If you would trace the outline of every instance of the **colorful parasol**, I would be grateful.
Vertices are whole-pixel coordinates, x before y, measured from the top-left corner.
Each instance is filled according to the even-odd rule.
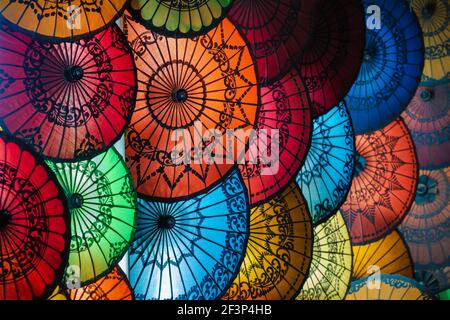
[[[135,82],[134,65],[129,47],[120,29],[114,25],[95,35],[78,41],[57,43],[41,42],[20,33],[14,32],[4,24],[0,24],[0,54],[2,58],[0,64],[0,100],[2,107],[0,111],[1,128],[30,145],[41,155],[54,160],[64,160],[77,161],[89,158],[105,150],[119,139],[128,121],[134,106]]]
[[[312,128],[312,124],[309,97],[303,82],[297,71],[293,69],[280,80],[266,87],[261,87],[261,106],[258,111],[258,120],[256,126],[258,133],[252,136],[249,143],[250,147],[247,151],[247,160],[245,164],[240,166],[241,171],[249,193],[250,204],[254,205],[265,201],[274,194],[283,190],[297,174],[301,167],[306,156],[310,141]],[[275,135],[278,139],[278,143],[264,138],[263,133],[268,136],[272,134],[272,130],[278,130]],[[276,144],[278,151],[275,155],[266,156],[272,148],[272,144]],[[261,162],[259,157],[271,158],[267,164]]]
[[[382,128],[399,116],[407,106],[416,91],[423,69],[423,43],[420,27],[414,14],[410,9],[406,1],[402,0],[364,0],[365,11],[370,6],[377,5],[381,10],[381,19],[379,29],[366,29],[366,42],[363,60],[358,77],[356,81],[345,99],[351,114],[356,134],[369,133]]]
[[[244,34],[248,40],[255,56],[261,83],[271,83],[283,77],[292,68],[292,63],[301,53],[310,40],[313,26],[313,14],[315,6],[317,0],[302,1],[300,0],[274,0],[270,1],[250,0],[235,0],[233,5],[229,13],[229,17]]]
[[[376,271],[385,274],[397,274],[414,279],[414,274],[412,260],[407,246],[398,232],[395,229],[393,232],[379,240],[369,244],[353,246],[353,278],[359,279],[364,278]]]
[[[130,10],[134,17],[141,23],[150,29],[156,31],[161,34],[178,37],[192,37],[196,35],[207,33],[211,28],[217,26],[226,15],[233,2],[232,0],[131,0]]]
[[[127,278],[123,271],[117,266],[112,269],[110,273],[95,282],[77,289],[71,289],[67,290],[67,294],[70,300],[134,300],[133,293]]]
[[[251,209],[250,218],[250,232],[244,259],[239,272],[228,290],[222,298],[226,300],[288,300],[294,298],[298,293],[306,278],[311,261],[312,253],[312,227],[306,203],[297,184],[291,183],[286,190],[269,201]]]
[[[363,53],[365,28],[364,13],[361,1],[357,0],[340,0],[336,1],[320,0],[313,0],[316,4],[314,28],[311,32],[311,41],[305,49],[298,61],[298,66],[310,92],[310,96],[313,103],[313,114],[314,118],[325,113],[338,104],[345,96],[351,87],[358,74]]]
[[[28,0],[19,1],[11,0],[0,0],[0,18],[9,22],[9,24],[23,32],[30,34],[33,38],[40,37],[44,37],[47,39],[63,39],[73,41],[73,40],[92,35],[101,31],[109,25],[113,24],[122,13],[127,2],[126,0],[91,0],[87,1],[81,0],[59,1],[52,0],[48,2],[44,1]]]
[[[350,191],[345,202],[342,206],[341,210],[349,228],[353,244],[360,245],[375,241],[383,237],[394,229],[401,221],[409,209],[413,201],[417,183],[418,173],[417,161],[412,140],[403,121],[399,118],[383,129],[370,134],[356,136],[356,147],[355,172]]]
[[[226,162],[227,151],[226,144],[228,130],[232,131],[240,129],[244,131],[253,128],[259,99],[259,89],[256,83],[256,76],[254,64],[245,42],[235,27],[226,19],[206,35],[191,39],[168,38],[149,31],[128,16],[124,17],[124,27],[133,50],[138,72],[138,86],[137,103],[128,133],[126,151],[127,163],[131,170],[138,193],[143,196],[159,199],[176,201],[186,196],[193,196],[209,187],[227,174],[234,165]],[[219,148],[215,158],[209,157]]]
[[[450,166],[444,169],[431,171],[425,170],[421,170],[419,174],[418,186],[413,204],[410,211],[400,226],[400,230],[404,237],[410,249],[416,272],[416,278],[424,283],[434,291],[442,290],[450,287],[450,205],[449,201],[450,193]]]
[[[37,156],[22,144],[4,134],[0,134],[0,262],[0,300],[26,300],[44,298],[52,293],[56,286],[62,279],[64,267],[66,263],[70,232],[64,194],[51,171]]]
[[[47,299],[48,300],[60,301],[64,301],[68,300],[67,296],[65,291],[60,288],[62,287],[58,285],[53,292]]]
[[[340,212],[338,212],[326,221],[318,225],[314,229],[314,238],[313,257],[308,277],[300,293],[296,298],[298,300],[343,300],[349,288],[352,274],[352,248],[349,234],[344,220]]]
[[[397,275],[380,274],[379,279],[373,278],[366,278],[358,280],[352,283],[350,290],[345,300],[432,300],[434,297],[430,295],[422,285],[413,280],[403,276]]]
[[[446,289],[448,290],[443,291],[440,293],[439,294],[440,301],[441,300],[450,300],[450,289]]]
[[[439,84],[436,82],[428,82],[428,84],[421,83],[414,97],[405,111],[402,116],[412,135],[418,155],[419,163],[420,167],[424,169],[436,169],[450,166],[450,107],[449,109],[450,97],[449,84]]]
[[[326,114],[317,118],[313,122],[314,126],[311,146],[304,165],[298,175],[296,179],[306,199],[314,224],[334,214],[344,201],[347,194],[350,188],[353,175],[355,147],[354,135],[351,120],[344,102],[342,102]]]
[[[132,245],[129,257],[130,281],[137,299],[142,300],[161,299],[212,300],[221,296],[234,278],[242,260],[248,236],[249,207],[242,178],[237,170],[233,170],[225,179],[207,191],[195,197],[177,202],[155,202],[138,199],[139,212],[138,225],[135,240]]]
[[[426,81],[431,80],[442,80],[446,81],[450,79],[449,75],[450,55],[448,50],[450,35],[449,21],[450,9],[450,3],[446,0],[411,0],[412,8],[417,16],[423,32],[424,43],[425,47],[425,62],[423,71],[422,80]]]
[[[90,160],[73,163],[61,163],[47,162],[55,173],[65,192],[68,200],[71,219],[71,238],[68,271],[78,270],[79,280],[82,285],[92,282],[108,273],[114,265],[118,263],[128,248],[134,235],[136,214],[136,195],[130,175],[120,154],[113,147]]]

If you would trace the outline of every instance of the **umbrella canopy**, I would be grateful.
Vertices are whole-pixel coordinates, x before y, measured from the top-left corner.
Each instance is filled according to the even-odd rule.
[[[192,37],[196,35],[207,33],[211,28],[216,26],[226,15],[233,2],[232,0],[173,0],[169,1],[165,0],[132,0],[130,4],[130,11],[137,20],[151,30],[157,31],[158,33],[177,37]]]
[[[410,278],[414,278],[413,263],[407,246],[398,232],[395,229],[393,232],[379,240],[365,245],[357,245],[352,247],[353,251],[353,272],[352,277],[358,279],[365,278],[373,272],[373,267],[377,267],[380,273],[387,274],[398,274]]]
[[[345,96],[351,87],[358,74],[363,55],[365,27],[364,13],[361,1],[357,0],[340,0],[336,1],[320,0],[315,0],[317,8],[314,13],[315,20],[310,42],[305,48],[297,64],[307,84],[313,104],[313,112],[314,118],[325,113],[338,104]]]
[[[400,226],[400,230],[404,237],[410,249],[416,272],[416,278],[437,291],[450,287],[450,205],[449,201],[450,195],[450,167],[443,169],[430,171],[422,169],[419,173],[418,185],[413,204],[410,211]]]
[[[317,118],[313,121],[313,130],[311,146],[304,165],[297,176],[296,180],[304,195],[308,205],[314,224],[318,223],[336,212],[343,202],[350,188],[353,175],[354,165],[355,144],[352,123],[347,109],[345,103],[341,103],[324,115]]]
[[[177,201],[186,196],[192,196],[204,190],[225,176],[234,164],[228,164],[224,159],[227,153],[224,140],[216,136],[226,137],[228,131],[253,129],[259,102],[259,88],[256,83],[256,73],[253,60],[244,40],[231,22],[226,19],[206,35],[195,38],[169,38],[153,33],[137,23],[129,16],[124,17],[124,26],[136,60],[138,83],[137,105],[133,114],[127,137],[126,146],[127,163],[130,168],[139,194],[154,199]],[[209,149],[217,149],[222,163],[205,155]]]
[[[338,212],[326,221],[318,225],[314,229],[314,235],[313,258],[307,279],[300,293],[296,298],[298,300],[343,300],[349,288],[352,274],[352,248],[349,234],[344,220],[340,212]]]
[[[399,116],[407,106],[414,94],[419,83],[423,67],[423,42],[420,27],[414,14],[410,9],[406,1],[402,0],[364,0],[365,11],[370,6],[375,5],[379,6],[382,12],[381,25],[379,29],[366,29],[366,41],[363,60],[358,77],[345,99],[350,110],[356,134],[369,133],[382,128]]]
[[[155,202],[138,199],[139,210],[138,225],[135,240],[132,245],[129,257],[129,276],[136,298],[140,300],[162,299],[211,300],[219,298],[225,291],[233,280],[243,258],[248,236],[249,210],[245,188],[242,178],[237,170],[233,170],[225,179],[200,195],[176,202]]]
[[[274,0],[270,1],[250,0],[235,0],[228,16],[244,34],[248,40],[256,59],[260,81],[263,83],[271,83],[283,77],[292,67],[292,63],[300,54],[310,40],[313,26],[313,13],[317,0],[301,1],[303,0]]]
[[[105,276],[99,279],[95,282],[77,289],[71,289],[67,290],[67,294],[70,300],[134,300],[133,292],[126,276],[119,266],[116,266]]]
[[[20,1],[0,0],[0,17],[14,27],[21,31],[29,34],[34,38],[38,37],[55,40],[73,40],[92,35],[101,31],[109,25],[113,24],[122,13],[128,0],[92,0],[50,1],[52,2],[29,0]]]
[[[3,129],[31,146],[41,155],[53,160],[76,161],[89,158],[104,151],[119,139],[130,117],[134,106],[135,88],[136,83],[132,55],[125,38],[119,28],[114,25],[97,34],[78,41],[55,43],[39,41],[18,32],[14,32],[4,24],[0,24],[0,76],[2,80],[0,92],[0,120]]]
[[[113,147],[92,159],[73,163],[58,163],[47,161],[51,168],[55,173],[65,192],[69,205],[71,221],[71,235],[69,261],[68,265],[79,270],[79,279],[82,285],[92,282],[108,273],[114,265],[118,263],[128,248],[135,231],[136,207],[136,196],[131,177],[120,154]]]
[[[251,209],[249,237],[244,259],[239,272],[228,290],[222,298],[226,300],[288,300],[293,298],[297,295],[307,276],[312,256],[313,231],[306,203],[297,184],[291,183],[286,190],[269,201]]]
[[[425,61],[422,78],[424,81],[431,80],[449,80],[449,74],[448,67],[450,64],[450,57],[448,49],[448,40],[450,37],[449,18],[450,10],[450,3],[446,0],[411,0],[412,9],[417,16],[423,32],[424,43],[425,47]]]
[[[399,118],[384,128],[371,134],[360,135],[356,136],[355,172],[351,187],[346,200],[341,209],[350,231],[353,244],[360,245],[375,241],[383,237],[394,229],[401,221],[409,209],[413,201],[417,183],[418,173],[417,162],[413,142],[403,121]]]
[[[48,300],[64,301],[68,300],[67,296],[65,291],[60,288],[62,287],[58,285],[53,292],[47,299]]]
[[[245,164],[240,166],[241,171],[249,193],[250,204],[254,205],[265,201],[270,197],[284,189],[298,173],[306,156],[310,141],[312,129],[312,122],[309,97],[302,79],[296,70],[292,69],[286,76],[271,85],[261,88],[261,105],[258,111],[258,117],[256,125],[257,133],[252,136],[249,143],[250,147],[247,151],[247,160]],[[267,155],[264,149],[271,150],[271,144],[276,142],[266,139],[259,133],[270,135],[272,130],[279,130],[275,136],[279,139],[277,145],[279,150],[278,154],[272,157],[273,161],[267,164],[260,162],[258,157]]]
[[[43,298],[51,294],[62,278],[67,259],[70,232],[64,194],[54,175],[45,163],[39,159],[37,155],[15,139],[0,133],[0,259],[1,263],[0,282],[0,300],[26,300]]]
[[[441,300],[450,300],[450,289],[446,289],[448,290],[443,291],[440,293],[439,294],[440,301]]]
[[[403,276],[397,275],[391,275],[381,274],[379,280],[376,280],[369,277],[352,282],[351,287],[345,300],[432,300],[434,297],[429,294],[424,286],[413,280]]]
[[[450,166],[450,136],[448,133],[450,129],[450,107],[449,109],[450,97],[449,84],[440,84],[434,81],[421,84],[409,105],[402,115],[405,122],[412,135],[417,152],[420,167],[424,169],[437,169]]]

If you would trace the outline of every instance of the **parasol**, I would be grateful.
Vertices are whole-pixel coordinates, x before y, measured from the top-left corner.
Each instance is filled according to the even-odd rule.
[[[249,192],[250,205],[254,205],[265,201],[270,197],[284,189],[298,173],[306,156],[310,141],[312,128],[312,124],[309,98],[304,84],[297,71],[293,69],[280,80],[270,85],[261,88],[261,105],[258,111],[258,119],[256,128],[270,134],[272,130],[278,130],[278,153],[273,156],[270,164],[260,163],[258,156],[267,154],[264,149],[270,149],[275,142],[267,140],[258,134],[253,135],[249,143],[250,147],[247,151],[247,162],[239,167]]]
[[[383,129],[370,134],[356,136],[355,172],[351,187],[346,200],[341,209],[350,231],[353,244],[360,245],[375,241],[383,237],[394,229],[401,221],[409,209],[413,201],[417,183],[418,171],[416,157],[412,140],[403,121],[399,118]]]
[[[439,294],[440,301],[441,300],[450,300],[450,289],[446,289],[448,290],[443,291],[440,293]]]
[[[393,275],[381,274],[378,279],[369,277],[352,282],[351,287],[345,300],[432,300],[434,297],[430,295],[422,285],[415,281],[406,277],[398,275]],[[380,288],[376,288],[378,284]]]
[[[245,189],[242,178],[237,170],[232,170],[225,179],[200,195],[176,202],[155,202],[138,199],[139,212],[136,236],[131,248],[129,258],[129,277],[136,299],[143,300],[159,299],[212,300],[221,296],[234,278],[242,260],[248,236],[248,223],[249,211]]]
[[[422,78],[423,81],[434,80],[438,80],[449,81],[449,73],[450,57],[448,48],[449,44],[450,32],[449,23],[450,5],[447,0],[411,0],[412,8],[417,16],[423,32],[424,43],[425,47],[425,61]]]
[[[344,220],[340,212],[338,212],[326,221],[318,225],[314,229],[314,238],[313,257],[308,277],[300,293],[296,298],[298,300],[343,300],[349,288],[352,274],[352,248],[349,234]]]
[[[56,0],[47,1],[25,0],[18,1],[10,0],[0,0],[0,16],[3,20],[8,21],[11,26],[29,34],[34,38],[38,37],[55,40],[59,40],[63,39],[71,41],[97,33],[104,29],[109,25],[113,24],[122,13],[127,2],[126,0],[91,0],[87,1],[81,0],[60,1]]]
[[[449,201],[450,193],[450,167],[434,171],[422,170],[419,173],[418,185],[414,201],[410,211],[400,226],[400,230],[404,237],[410,249],[416,272],[416,278],[429,286],[431,290],[436,291],[442,290],[450,287],[450,205]]]
[[[248,241],[244,259],[239,272],[228,290],[222,298],[226,300],[288,300],[294,298],[298,293],[307,276],[311,261],[312,251],[312,227],[307,207],[300,190],[295,183],[291,183],[285,191],[279,194],[269,201],[252,208],[250,215],[250,228]]]
[[[367,29],[366,34],[366,41],[363,60],[358,77],[345,99],[351,114],[356,134],[369,133],[382,128],[392,121],[396,119],[407,106],[416,91],[423,69],[423,43],[420,27],[414,14],[404,0],[364,0],[365,11],[370,6],[377,5],[381,10],[381,25],[379,29]]]
[[[301,73],[305,80],[313,103],[313,114],[314,118],[327,112],[343,99],[351,87],[358,74],[363,55],[365,26],[363,8],[360,0],[340,0],[336,1],[320,0],[313,0],[316,4],[314,28],[311,32],[311,42],[307,45],[297,63]]]
[[[60,301],[64,301],[68,300],[68,299],[65,292],[60,288],[62,287],[58,285],[53,292],[47,299],[48,300]]]
[[[70,300],[134,300],[133,293],[127,278],[123,271],[117,265],[105,276],[95,282],[77,289],[71,289],[67,290],[67,294]]]
[[[449,133],[450,127],[450,107],[449,109],[450,97],[449,84],[439,84],[436,82],[428,82],[428,84],[422,83],[406,110],[403,112],[402,116],[413,138],[417,152],[420,167],[424,169],[439,169],[450,165],[450,137]]]
[[[66,262],[69,243],[68,215],[65,205],[66,200],[59,184],[49,168],[31,151],[13,138],[0,133],[0,259],[1,263],[0,274],[0,300],[26,300],[43,298],[51,294],[56,286],[61,280]]]
[[[261,83],[271,83],[283,77],[291,68],[293,60],[297,58],[308,43],[310,39],[313,26],[313,11],[317,0],[301,1],[303,0],[274,0],[270,1],[252,0],[235,0],[228,16],[244,34],[248,40],[255,56]]]
[[[414,274],[412,262],[408,248],[404,241],[398,232],[395,229],[393,232],[379,240],[369,244],[353,246],[353,278],[359,279],[367,277],[375,270],[385,274],[397,274],[414,279]]]
[[[344,102],[342,102],[331,110],[326,114],[317,118],[313,122],[313,130],[311,146],[304,165],[298,175],[296,179],[306,199],[314,224],[332,215],[343,203],[350,188],[354,167],[355,144],[352,123],[348,112]]]
[[[107,151],[91,159],[73,163],[61,163],[47,162],[55,173],[65,192],[68,200],[71,219],[71,236],[68,273],[78,269],[80,283],[84,285],[94,281],[108,273],[114,265],[118,263],[128,248],[134,235],[136,214],[136,195],[129,172],[120,154],[112,147]]]
[[[131,170],[137,190],[140,195],[162,200],[171,199],[175,201],[187,196],[193,196],[209,187],[227,174],[234,164],[226,161],[227,152],[226,143],[228,131],[253,129],[259,98],[259,89],[256,83],[256,76],[254,64],[245,42],[235,27],[226,19],[206,35],[191,39],[179,38],[168,38],[149,31],[128,16],[124,17],[124,25],[129,41],[133,49],[138,71],[138,85],[137,104],[131,122],[126,141],[126,151],[127,163]],[[219,150],[213,159],[209,156],[208,150]]]
[[[134,17],[141,23],[150,29],[156,31],[161,34],[178,37],[192,37],[196,35],[207,33],[211,28],[216,26],[226,15],[233,2],[232,0],[132,0],[130,6],[130,10]]]
[[[13,32],[6,24],[0,24],[0,75],[2,82],[0,93],[0,112],[1,128],[30,145],[41,155],[53,160],[76,161],[89,158],[105,150],[120,138],[134,107],[135,87],[134,66],[130,50],[120,29],[114,25],[95,35],[75,42],[52,43],[39,41],[18,32]]]

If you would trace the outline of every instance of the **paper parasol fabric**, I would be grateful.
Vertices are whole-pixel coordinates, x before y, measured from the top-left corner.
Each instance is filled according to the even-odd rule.
[[[270,1],[250,0],[235,0],[228,16],[244,34],[249,42],[257,62],[258,71],[261,83],[271,83],[283,77],[292,67],[292,63],[300,54],[310,40],[313,23],[313,12],[317,0],[310,0],[306,1],[298,0],[274,0]]]
[[[361,279],[354,282],[353,281],[346,300],[432,300],[434,297],[427,293],[426,288],[417,282],[404,276],[396,275],[389,275],[381,274],[378,279],[374,277]]]
[[[70,231],[64,193],[48,166],[38,158],[36,154],[14,139],[0,133],[0,259],[1,263],[0,272],[0,300],[27,300],[43,298],[51,294],[56,286],[62,278],[67,258]]]
[[[112,269],[110,273],[95,282],[77,289],[71,289],[67,290],[67,294],[70,300],[134,300],[133,293],[125,273],[117,266]]]
[[[251,205],[264,202],[270,197],[284,189],[298,173],[305,159],[309,147],[312,129],[310,102],[304,84],[297,71],[293,69],[280,80],[266,87],[261,87],[261,106],[258,111],[258,119],[256,125],[257,133],[251,136],[245,165],[239,166],[249,193],[249,200]],[[270,137],[273,130],[279,130],[275,136],[279,139],[279,143],[264,138],[261,132]],[[279,151],[267,156],[273,144],[277,144]],[[266,157],[269,163],[261,163],[259,157]]]
[[[313,122],[313,132],[311,146],[304,165],[300,171],[296,179],[306,199],[314,224],[332,215],[343,203],[350,188],[353,175],[354,165],[355,146],[354,135],[350,117],[347,109],[344,103],[341,103],[326,114],[317,118]]]
[[[413,202],[417,183],[418,173],[417,161],[412,140],[403,121],[399,118],[383,129],[370,134],[356,136],[356,148],[355,171],[351,187],[346,200],[342,206],[341,210],[349,228],[353,244],[360,245],[375,241],[381,238],[398,226]]]
[[[61,286],[57,286],[53,292],[47,299],[47,300],[64,301],[68,300],[68,299],[64,290],[61,289]]]
[[[92,282],[108,273],[114,265],[118,263],[128,248],[134,236],[136,217],[136,194],[130,174],[121,156],[113,147],[92,159],[73,163],[58,163],[47,161],[51,168],[55,173],[65,192],[69,205],[71,221],[71,236],[68,273],[75,269],[79,270],[79,279],[82,285]]]
[[[157,31],[158,33],[177,37],[192,37],[200,34],[204,34],[219,23],[226,15],[233,2],[232,0],[173,0],[169,1],[165,0],[132,0],[130,6],[130,11],[137,20],[151,30]]]
[[[222,298],[226,300],[288,300],[294,298],[298,293],[307,276],[311,261],[313,231],[306,203],[297,185],[293,182],[285,191],[266,203],[253,207],[250,214],[250,228],[248,241],[244,259],[239,272],[228,290]]]
[[[440,300],[450,300],[450,289],[444,291],[440,293],[439,292],[439,296]]]
[[[85,1],[81,0],[61,1],[51,1],[51,2],[31,0],[16,1],[12,0],[0,0],[0,16],[10,23],[10,25],[18,29],[22,32],[28,33],[34,38],[38,37],[55,40],[59,40],[63,39],[72,41],[84,37],[91,36],[101,31],[109,25],[113,24],[122,13],[127,2],[126,0],[93,0]]]
[[[0,92],[0,110],[1,128],[30,145],[41,155],[53,160],[77,161],[93,157],[106,149],[119,139],[127,124],[134,106],[135,88],[135,78],[134,65],[130,49],[120,29],[114,25],[95,35],[73,42],[52,43],[39,41],[18,32],[13,32],[6,24],[0,24],[0,77],[2,81]]]
[[[363,55],[365,27],[364,13],[361,1],[355,0],[340,0],[336,1],[320,0],[314,0],[316,3],[314,28],[311,32],[311,40],[297,62],[300,71],[306,82],[313,105],[313,118],[325,113],[338,104],[347,94],[358,74]]]
[[[414,97],[407,108],[403,113],[402,116],[413,138],[417,152],[420,167],[424,169],[439,169],[450,165],[450,110],[449,106],[450,100],[450,96],[449,83],[445,84],[440,84],[436,82],[428,82],[427,84],[423,83],[419,87]]]
[[[161,299],[210,300],[219,298],[227,289],[239,269],[244,253],[248,237],[249,209],[242,178],[237,170],[233,170],[224,180],[200,195],[178,202],[155,202],[138,199],[139,210],[138,225],[135,240],[132,245],[129,257],[129,277],[136,299],[143,300]]]
[[[398,232],[394,230],[393,232],[379,240],[365,245],[353,246],[353,270],[352,274],[353,278],[360,279],[368,276],[376,270],[384,274],[398,274],[413,279],[414,277],[413,263],[407,246]]]
[[[414,201],[410,211],[406,216],[399,229],[403,235],[410,249],[415,268],[417,279],[424,282],[428,286],[434,286],[433,290],[445,289],[450,287],[450,206],[449,202],[450,192],[450,167],[443,169],[430,171],[422,169],[419,173],[418,185]]]
[[[168,38],[149,31],[137,23],[130,16],[125,16],[124,26],[133,49],[138,71],[138,86],[137,103],[128,133],[126,144],[127,163],[131,170],[139,195],[165,201],[169,199],[175,201],[187,196],[192,196],[204,190],[225,176],[234,165],[225,163],[221,164],[205,155],[213,143],[226,157],[225,142],[214,138],[217,132],[226,137],[227,130],[245,130],[253,128],[259,103],[259,92],[253,60],[245,42],[231,22],[226,19],[206,35],[190,39]]]
[[[337,213],[326,221],[318,225],[314,229],[314,235],[313,258],[307,279],[300,293],[296,298],[298,300],[343,300],[349,288],[352,274],[352,248],[349,234],[344,220],[340,212]]]
[[[423,81],[434,80],[442,80],[447,81],[450,79],[449,74],[450,56],[448,48],[450,39],[449,17],[450,13],[450,3],[446,0],[411,0],[412,8],[417,16],[423,32],[425,51],[425,61],[422,78]]]
[[[358,77],[345,99],[351,114],[356,134],[369,133],[382,128],[392,121],[396,119],[407,106],[416,91],[423,70],[423,42],[420,27],[414,14],[404,0],[364,0],[365,11],[370,6],[375,5],[379,6],[382,12],[380,29],[366,29],[366,42],[363,60]]]

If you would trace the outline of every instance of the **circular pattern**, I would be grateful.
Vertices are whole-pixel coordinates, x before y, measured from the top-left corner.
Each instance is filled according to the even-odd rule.
[[[47,161],[50,167],[55,173],[65,192],[70,205],[71,227],[71,234],[70,251],[68,265],[68,271],[72,269],[80,271],[78,277],[82,285],[92,282],[108,273],[114,265],[118,263],[128,248],[134,235],[136,215],[136,195],[130,175],[121,156],[113,147],[107,151],[89,160],[73,163],[58,163]],[[71,277],[68,272],[66,276],[67,280]]]
[[[1,59],[0,66],[0,100],[2,104],[0,111],[1,126],[12,135],[27,143],[41,155],[52,160],[77,161],[90,158],[104,151],[120,138],[128,122],[134,107],[135,91],[135,80],[134,65],[130,49],[120,29],[114,25],[95,35],[78,41],[54,43],[40,41],[11,30],[5,24],[0,24]]]
[[[399,118],[383,129],[370,134],[356,136],[356,167],[351,187],[346,200],[341,209],[350,231],[352,242],[360,245],[378,240],[394,229],[401,221],[409,209],[413,201],[417,183],[418,173],[417,161],[412,140],[403,121]]]
[[[27,300],[43,298],[51,294],[55,287],[61,280],[67,257],[67,252],[69,244],[69,236],[68,217],[64,195],[56,179],[47,166],[33,153],[14,139],[0,133],[0,262],[0,300]]]
[[[306,204],[300,190],[293,182],[286,190],[269,201],[252,208],[250,214],[250,224],[249,237],[244,257],[239,272],[222,299],[229,300],[288,300],[295,297],[306,279],[312,256],[312,227]]]

